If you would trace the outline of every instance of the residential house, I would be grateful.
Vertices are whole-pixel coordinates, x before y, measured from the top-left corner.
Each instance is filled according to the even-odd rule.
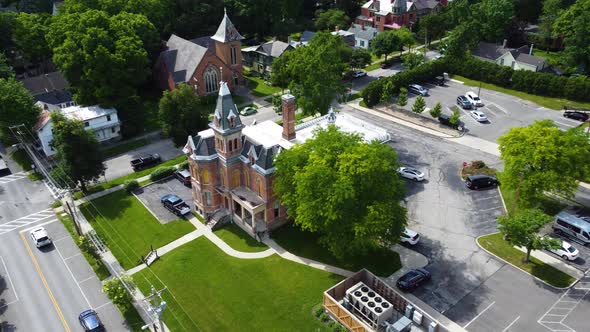
[[[187,143],[183,150],[188,157],[195,209],[211,223],[223,222],[231,219],[250,234],[255,236],[280,226],[285,221],[286,209],[273,193],[273,182],[275,169],[274,158],[281,150],[291,148],[294,143],[301,143],[312,137],[315,129],[333,124],[345,131],[359,133],[368,141],[375,139],[386,141],[390,139],[386,130],[374,126],[354,117],[331,112],[327,115],[300,125],[295,125],[296,98],[289,94],[282,96],[282,109],[283,125],[281,126],[272,121],[266,121],[248,126],[242,122],[227,83],[221,82],[213,121],[209,124],[210,128],[188,138]]]
[[[504,66],[508,66],[516,70],[527,70],[536,72],[545,70],[549,67],[546,59],[532,55],[533,50],[532,46],[525,45],[518,48],[508,48],[506,45],[506,39],[502,45],[485,42],[480,42],[476,50],[472,51],[472,55],[482,60],[493,62]]]
[[[220,86],[220,81],[226,81],[231,91],[244,84],[241,54],[241,40],[244,39],[239,33],[229,18],[226,12],[214,36],[208,36],[187,40],[173,34],[166,43],[167,49],[161,53],[156,65],[159,76],[160,86],[164,89],[173,90],[179,83],[186,83],[193,87],[198,95],[208,95],[218,93]]]
[[[117,110],[113,108],[102,108],[98,106],[80,107],[82,106],[72,106],[63,108],[53,105],[41,102],[35,104],[42,108],[42,112],[39,120],[34,128],[39,139],[39,144],[38,148],[44,152],[46,156],[51,157],[57,152],[51,145],[53,140],[53,125],[50,118],[51,112],[62,112],[66,118],[78,120],[83,122],[86,130],[92,130],[100,143],[120,139],[120,122],[117,115]]]
[[[345,43],[351,47],[355,47],[355,34],[349,31],[340,29],[337,25],[334,31],[331,32],[332,35],[336,35],[340,36]],[[299,41],[292,41],[290,38],[288,42],[292,47],[306,46],[313,37],[315,36],[316,32],[309,31],[305,30],[301,35]]]
[[[344,43],[351,47],[355,47],[355,34],[346,30],[339,29],[338,25],[337,27],[336,25],[335,29],[336,30],[330,33],[333,35],[337,35],[341,37]]]
[[[243,65],[248,67],[253,71],[258,73],[264,77],[270,77],[271,66],[274,59],[280,57],[285,52],[294,49],[294,46],[284,42],[276,40],[272,40],[261,44],[262,45],[245,48],[241,50],[242,53]]]
[[[289,37],[289,44],[294,47],[305,46],[306,46],[311,39],[315,36],[316,32],[306,30],[301,33],[299,40],[297,41],[291,40]]]
[[[53,72],[28,78],[22,80],[23,85],[29,92],[37,102],[41,102],[63,108],[77,105],[73,98],[72,94],[69,90],[69,83],[60,72]]]
[[[368,26],[357,24],[353,24],[347,31],[354,34],[355,43],[355,47],[358,48],[368,49],[370,43],[376,36],[380,32],[376,28]]]
[[[397,29],[403,27],[409,27],[417,21],[420,17],[439,11],[441,7],[447,5],[448,0],[368,0],[361,8],[361,14],[356,17],[355,23],[376,28],[381,32],[387,29]]]

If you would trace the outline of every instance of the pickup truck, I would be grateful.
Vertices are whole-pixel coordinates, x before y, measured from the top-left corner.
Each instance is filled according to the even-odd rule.
[[[165,208],[166,208],[173,213],[178,216],[183,216],[190,213],[191,209],[182,199],[175,195],[171,194],[168,194],[161,197],[161,201]]]
[[[130,164],[134,171],[136,171],[141,170],[159,163],[161,162],[161,157],[157,154],[152,154],[148,155],[145,155],[133,160],[131,160]]]

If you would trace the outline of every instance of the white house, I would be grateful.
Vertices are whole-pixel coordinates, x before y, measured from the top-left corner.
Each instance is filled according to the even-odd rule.
[[[546,59],[533,55],[533,50],[532,46],[525,45],[518,48],[510,48],[506,47],[506,40],[504,40],[504,44],[500,45],[484,42],[480,42],[477,49],[472,52],[474,56],[482,60],[487,61],[494,62],[499,65],[508,66],[515,70],[543,71],[549,67]]]
[[[353,25],[347,30],[355,35],[355,47],[358,48],[368,49],[370,41],[375,38],[379,31],[376,28],[359,24],[351,24]]]
[[[58,111],[63,113],[66,118],[79,120],[83,122],[86,130],[92,130],[96,136],[99,142],[103,142],[120,139],[120,122],[117,115],[117,110],[113,108],[104,109],[98,106],[80,107],[82,106],[74,106],[62,108],[46,103],[36,102],[43,110],[39,120],[35,127],[39,140],[41,148],[46,156],[52,156],[57,152],[51,145],[53,138],[53,125],[50,118],[50,113]]]

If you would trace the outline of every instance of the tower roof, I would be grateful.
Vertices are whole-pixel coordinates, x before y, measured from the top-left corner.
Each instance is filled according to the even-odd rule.
[[[212,39],[224,43],[232,41],[245,39],[239,33],[227,15],[227,13],[224,8],[224,16],[215,34],[210,38]]]
[[[209,125],[216,131],[222,133],[231,133],[242,129],[243,126],[240,118],[238,109],[234,102],[226,82],[220,82],[220,87],[214,114],[214,121]]]

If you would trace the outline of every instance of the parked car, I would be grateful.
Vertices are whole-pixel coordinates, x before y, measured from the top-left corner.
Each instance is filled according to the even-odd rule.
[[[399,289],[403,291],[406,291],[414,289],[431,279],[431,274],[426,270],[422,268],[411,270],[403,275],[397,280],[396,284]]]
[[[559,248],[555,249],[548,249],[548,252],[549,251],[560,257],[561,257],[565,260],[574,261],[578,258],[579,255],[579,251],[569,243],[565,241],[561,241],[561,245]]]
[[[131,160],[130,164],[134,171],[138,171],[152,166],[157,164],[161,162],[161,158],[159,154],[150,154],[148,155],[142,156],[136,159],[132,160]]]
[[[444,76],[437,76],[433,79],[433,83],[439,86],[444,86],[445,84],[445,80]]]
[[[30,231],[30,235],[37,248],[39,248],[45,246],[50,245],[52,242],[47,232],[44,227],[39,227]]]
[[[429,91],[427,89],[420,85],[416,84],[412,84],[408,86],[408,91],[412,93],[424,96],[427,96]]]
[[[479,122],[487,122],[488,120],[488,119],[484,113],[480,111],[470,111],[470,114],[472,118]]]
[[[168,194],[161,197],[161,202],[164,206],[166,208],[170,211],[176,215],[180,217],[190,213],[191,209],[181,198],[176,195]]]
[[[101,332],[105,331],[104,327],[97,314],[94,310],[86,310],[79,315],[79,321],[85,332]]]
[[[424,173],[414,168],[410,167],[399,167],[398,172],[402,177],[407,178],[413,180],[417,182],[425,180],[424,179]]]
[[[478,95],[474,92],[472,91],[468,91],[465,95],[465,97],[467,97],[471,103],[477,107],[483,107],[484,105],[482,101]]]
[[[176,178],[180,180],[181,183],[190,188],[191,186],[191,175],[189,171],[185,169],[181,169],[183,170],[176,171],[175,174]]]
[[[257,109],[255,107],[247,106],[248,107],[244,107],[240,112],[240,115],[246,116],[250,115],[255,114],[257,113]]]
[[[367,75],[367,73],[366,72],[361,70],[356,70],[358,71],[354,71],[352,75],[354,79],[355,78],[359,78]]]
[[[465,181],[467,188],[472,189],[478,189],[496,186],[500,185],[496,177],[486,175],[482,174],[475,174],[477,175],[472,175],[467,177]]]
[[[384,63],[383,61],[380,65],[380,68],[385,69],[391,67],[392,63],[385,61]]]
[[[411,245],[414,245],[418,243],[420,238],[420,235],[416,232],[407,228],[405,228],[401,235],[400,242],[405,243],[407,243]]]
[[[464,109],[470,110],[473,108],[473,104],[471,103],[467,97],[463,96],[458,96],[456,102],[457,100],[457,105]]]
[[[583,122],[587,121],[589,117],[588,113],[586,113],[575,111],[565,111],[563,114],[564,117]]]

